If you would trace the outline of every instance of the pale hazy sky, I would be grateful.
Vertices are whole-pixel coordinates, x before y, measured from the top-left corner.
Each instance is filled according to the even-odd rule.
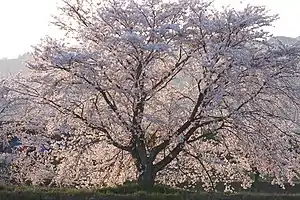
[[[26,52],[31,50],[31,45],[37,44],[39,42],[40,38],[48,34],[49,35],[55,34],[54,28],[48,26],[51,19],[50,15],[55,13],[58,0],[0,0],[0,57],[15,57]],[[275,28],[270,30],[276,35],[280,35],[294,37],[300,36],[300,26],[297,24],[300,19],[300,14],[299,10],[300,4],[300,0],[243,0],[244,3],[249,3],[257,5],[265,5],[274,13],[280,14],[280,18],[275,25]],[[235,7],[241,7],[246,4],[240,4],[241,0],[215,0],[216,5],[226,5],[230,4]]]

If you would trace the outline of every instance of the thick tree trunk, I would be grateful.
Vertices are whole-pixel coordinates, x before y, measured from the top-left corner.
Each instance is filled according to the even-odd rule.
[[[154,185],[155,178],[156,176],[156,172],[154,172],[152,167],[149,167],[144,170],[140,172],[140,174],[138,178],[138,184],[144,188],[145,189],[151,189]]]
[[[255,192],[259,192],[259,180],[260,174],[256,167],[252,168],[252,169],[254,173],[254,182],[252,184],[252,191]]]

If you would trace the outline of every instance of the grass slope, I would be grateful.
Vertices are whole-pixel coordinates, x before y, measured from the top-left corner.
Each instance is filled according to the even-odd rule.
[[[235,194],[211,193],[200,192],[200,193],[193,192],[162,186],[156,186],[150,190],[144,190],[138,186],[133,184],[126,185],[115,187],[90,190],[81,189],[63,188],[30,187],[8,187],[0,189],[0,200],[14,200],[18,199],[23,200],[300,200],[300,194],[287,194],[265,193],[259,193],[243,192]]]

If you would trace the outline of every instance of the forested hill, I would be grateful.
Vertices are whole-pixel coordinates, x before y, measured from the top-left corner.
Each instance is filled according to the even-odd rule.
[[[284,43],[285,44],[292,44],[298,42],[300,42],[300,36],[295,38],[288,37],[282,36],[277,36],[279,37],[275,37],[270,40],[272,40],[277,39]]]
[[[25,54],[23,55],[13,59],[4,59],[6,58],[0,59],[0,77],[7,77],[7,76],[16,74],[20,72],[26,71],[25,65],[24,62],[28,57],[29,56]]]

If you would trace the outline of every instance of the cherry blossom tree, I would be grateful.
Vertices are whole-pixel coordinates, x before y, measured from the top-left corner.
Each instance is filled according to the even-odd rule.
[[[27,109],[32,109],[28,103],[28,97],[19,95],[15,93],[9,92],[13,82],[19,78],[16,76],[1,80],[0,89],[0,164],[0,183],[5,185],[16,182],[21,183],[42,183],[47,178],[46,171],[51,171],[51,166],[43,166],[44,159],[41,159],[42,155],[38,153],[42,144],[46,145],[47,137],[42,135],[44,131],[42,122],[35,121],[27,116]],[[44,146],[45,150],[48,149]]]
[[[175,185],[182,182],[190,184],[203,182],[205,187],[212,188],[219,182],[227,182],[242,181],[243,187],[251,186],[251,175],[254,168],[262,175],[274,178],[274,182],[281,185],[299,177],[300,168],[299,145],[299,136],[296,131],[299,123],[298,112],[300,95],[299,86],[299,58],[300,48],[296,45],[284,45],[278,42],[269,42],[271,34],[264,29],[276,20],[277,16],[269,15],[265,7],[247,5],[244,9],[238,10],[228,7],[218,10],[214,8],[213,3],[199,0],[182,0],[171,2],[159,0],[107,0],[103,1],[89,0],[63,0],[64,4],[60,9],[61,15],[56,16],[54,24],[66,34],[62,40],[47,37],[36,47],[28,66],[30,73],[25,79],[14,82],[11,92],[28,99],[32,108],[27,110],[27,116],[42,123],[45,128],[45,133],[51,140],[51,152],[47,158],[47,162],[56,162],[53,179],[57,184],[88,186],[100,186],[121,183],[129,179],[136,180],[144,186],[152,186],[155,181]]]
[[[11,109],[11,107],[15,104],[15,100],[11,98],[7,98],[9,91],[4,85],[5,80],[3,78],[0,83],[0,125],[1,129],[0,136],[0,185],[2,186],[7,184],[10,178],[10,166],[12,162],[13,158],[12,150],[10,146],[10,141],[12,137],[13,134],[9,131],[6,130],[11,130],[11,128],[5,128],[10,126],[8,122],[10,117],[10,116],[14,116],[14,114]]]

